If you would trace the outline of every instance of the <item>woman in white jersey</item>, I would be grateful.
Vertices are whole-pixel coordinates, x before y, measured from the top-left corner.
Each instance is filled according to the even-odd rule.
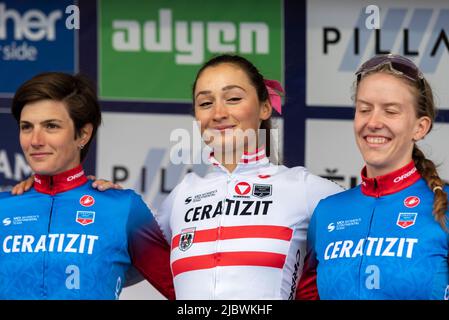
[[[171,264],[177,299],[294,299],[298,279],[301,272],[305,250],[306,232],[311,214],[320,199],[342,190],[336,184],[311,174],[302,167],[289,168],[271,163],[265,154],[270,152],[269,133],[265,135],[269,140],[259,139],[261,129],[270,130],[270,120],[273,106],[280,112],[280,98],[275,90],[283,90],[276,81],[265,80],[253,64],[244,58],[236,55],[221,55],[210,60],[199,70],[193,86],[193,98],[195,118],[201,124],[201,132],[207,143],[213,150],[208,161],[213,168],[204,178],[194,173],[188,173],[166,199],[155,215],[167,240],[171,245]],[[241,140],[242,132],[247,138]]]

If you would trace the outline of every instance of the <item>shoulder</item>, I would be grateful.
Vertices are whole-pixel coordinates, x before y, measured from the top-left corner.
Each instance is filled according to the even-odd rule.
[[[350,203],[354,201],[356,197],[358,197],[363,196],[363,195],[360,190],[360,186],[358,186],[351,189],[347,190],[331,195],[328,196],[322,200],[321,201],[319,205],[320,207],[327,206],[342,205],[340,204]]]
[[[10,192],[6,191],[2,192],[0,192],[0,199],[1,199],[5,198],[10,197],[12,196]]]
[[[449,196],[449,183],[447,182],[445,182],[445,184],[443,188],[446,193],[448,193]]]
[[[188,172],[183,178],[178,185],[191,185],[191,184],[204,179],[204,178],[199,176],[197,173],[193,172]]]
[[[182,179],[174,188],[170,193],[167,198],[173,199],[174,197],[178,195],[182,196],[187,194],[191,194],[194,189],[199,186],[204,186],[205,182],[206,184],[209,177],[209,173],[204,177],[199,176],[198,174],[194,172],[190,172],[185,175]],[[168,201],[172,201],[174,200],[170,200]]]
[[[280,165],[270,164],[269,168],[264,170],[264,172],[273,176],[277,176],[282,178],[282,181],[286,182],[288,181],[296,183],[305,181],[304,180],[305,173],[306,169],[305,168],[300,166],[294,167],[287,167],[283,165]]]
[[[90,185],[88,186],[87,186],[85,190],[94,195],[100,196],[104,196],[114,198],[121,198],[119,199],[127,198],[135,196],[138,196],[136,192],[134,190],[130,189],[111,189],[113,188],[104,191],[100,191]],[[83,189],[79,191],[83,192]]]
[[[122,209],[124,205],[132,205],[136,203],[140,203],[143,202],[142,197],[133,190],[131,189],[109,189],[104,191],[100,191],[94,188],[90,184],[84,188],[78,190],[80,196],[87,195],[94,197],[94,199],[97,203],[97,199],[102,202],[107,204],[120,206]]]
[[[28,191],[27,191],[20,195],[12,195],[10,191],[6,191],[0,192],[0,200],[4,201],[21,202],[29,200],[38,199],[38,197],[39,193],[34,190],[36,189],[32,188]]]
[[[335,182],[331,180],[321,177],[312,173],[306,168],[301,166],[296,166],[298,167],[288,168],[292,176],[299,178],[300,182],[305,184],[308,189],[329,190],[332,194],[339,192],[344,191],[344,188]]]

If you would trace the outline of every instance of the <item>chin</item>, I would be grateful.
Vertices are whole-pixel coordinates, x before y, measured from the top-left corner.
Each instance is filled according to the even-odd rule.
[[[50,166],[35,165],[31,165],[30,163],[30,166],[34,173],[41,175],[53,175],[55,171],[54,169],[49,167]]]

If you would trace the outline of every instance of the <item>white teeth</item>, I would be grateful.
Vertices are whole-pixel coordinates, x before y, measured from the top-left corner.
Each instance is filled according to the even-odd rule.
[[[367,137],[366,139],[368,143],[375,144],[382,144],[387,142],[387,139],[383,137]]]

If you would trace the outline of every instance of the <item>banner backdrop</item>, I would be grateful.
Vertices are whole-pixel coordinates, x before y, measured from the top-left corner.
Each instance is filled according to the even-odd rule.
[[[395,52],[410,58],[418,65],[430,82],[437,94],[439,107],[443,109],[449,109],[449,85],[447,79],[449,71],[449,2],[434,0],[423,1],[417,0],[379,0],[375,1],[331,0],[307,1],[307,106],[350,106],[355,71],[365,61],[376,54]],[[378,17],[379,24],[375,25]]]
[[[192,77],[203,63],[215,54],[225,52],[234,52],[245,55],[255,63],[268,78],[283,79],[283,26],[282,15],[283,9],[281,0],[228,0],[225,5],[219,0],[164,1],[118,0],[100,1],[98,8],[99,20],[99,79],[100,95],[106,99],[157,101],[175,101],[190,102]]]
[[[72,73],[77,71],[77,38],[76,29],[70,29],[70,15],[65,12],[70,12],[70,6],[75,2],[69,0],[47,1],[33,1],[1,0],[0,5],[0,97],[12,97],[18,86],[24,81],[41,72],[58,71]]]
[[[24,156],[18,142],[18,126],[13,116],[9,114],[9,109],[4,109],[0,108],[0,126],[1,130],[0,149],[0,191],[7,191],[11,189],[11,185],[29,176],[31,172],[31,170],[27,164]]]

